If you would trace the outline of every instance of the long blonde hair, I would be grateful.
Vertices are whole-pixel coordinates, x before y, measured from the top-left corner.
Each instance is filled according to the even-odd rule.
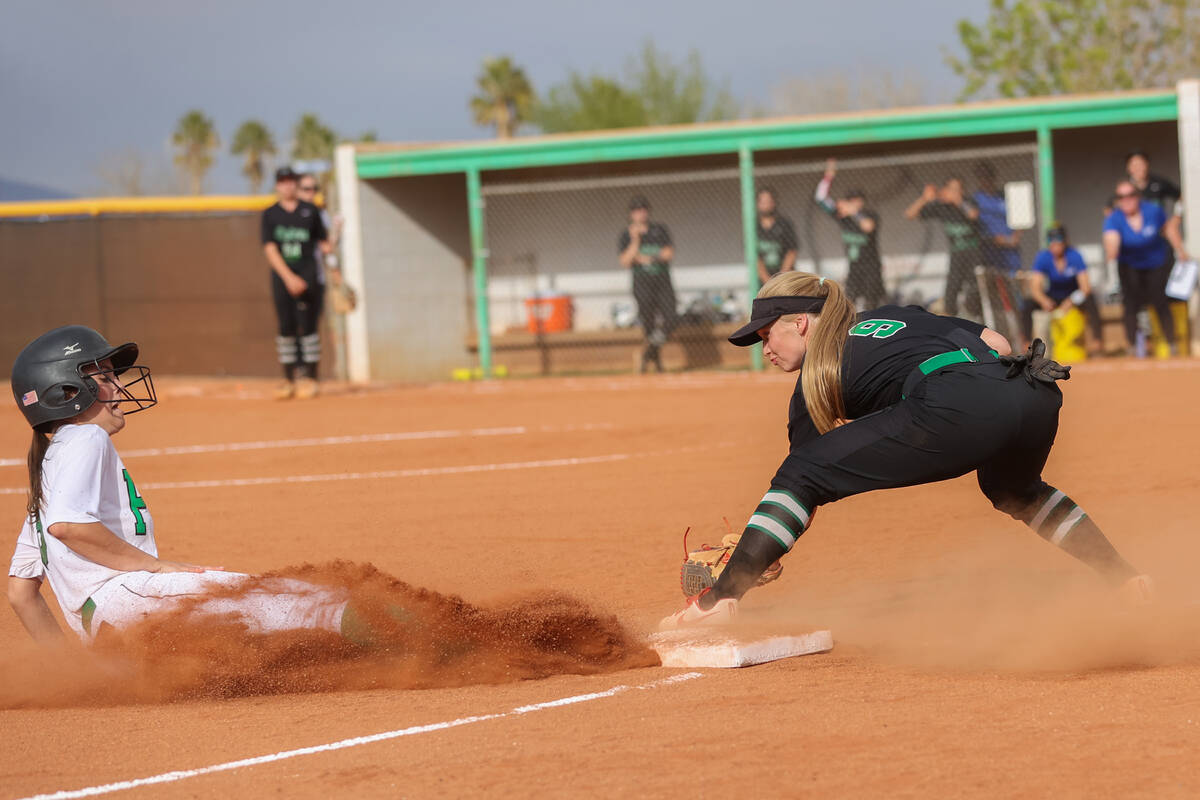
[[[856,308],[837,282],[807,273],[783,271],[764,284],[758,293],[759,298],[785,296],[825,297],[825,302],[820,314],[814,315],[819,321],[809,335],[802,368],[801,383],[807,409],[818,432],[824,433],[834,428],[837,421],[845,418],[846,414],[842,391],[842,366],[844,347],[856,317]],[[800,315],[786,315],[781,319],[792,320]]]

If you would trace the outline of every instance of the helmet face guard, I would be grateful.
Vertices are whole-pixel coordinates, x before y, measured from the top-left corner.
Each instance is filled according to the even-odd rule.
[[[149,368],[135,364],[139,348],[132,342],[113,347],[97,332],[84,326],[71,325],[55,329],[37,338],[22,350],[13,364],[11,382],[14,399],[32,428],[44,430],[52,423],[69,419],[85,411],[99,401],[100,388],[96,377],[111,378],[118,391],[118,398],[102,402],[119,407],[123,404],[133,405],[123,413],[132,413],[152,407],[157,401]],[[125,386],[117,377],[134,371],[134,379]],[[107,360],[111,366],[101,366]]]
[[[122,408],[123,413],[127,415],[153,407],[158,402],[149,367],[142,365],[131,365],[121,368],[100,368],[99,359],[80,366],[80,372],[84,387],[93,395],[93,402],[107,403],[115,408],[129,403],[132,407]],[[117,387],[118,398],[110,400],[100,400],[97,376],[107,377]]]

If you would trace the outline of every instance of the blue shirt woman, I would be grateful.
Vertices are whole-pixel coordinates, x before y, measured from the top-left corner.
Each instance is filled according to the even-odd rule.
[[[1180,234],[1178,217],[1167,218],[1162,208],[1141,198],[1140,192],[1132,182],[1124,180],[1116,185],[1114,210],[1106,219],[1103,229],[1103,240],[1106,257],[1110,263],[1116,261],[1124,305],[1124,318],[1127,340],[1131,346],[1137,341],[1138,313],[1144,306],[1152,307],[1159,320],[1164,337],[1174,350],[1176,340],[1175,329],[1165,291],[1172,263],[1172,249],[1184,259],[1188,258]]]

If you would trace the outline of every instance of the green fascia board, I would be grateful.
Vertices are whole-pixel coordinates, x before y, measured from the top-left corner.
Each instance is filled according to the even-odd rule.
[[[1062,129],[1176,120],[1177,116],[1177,93],[1169,91],[1000,103],[982,103],[905,112],[776,121],[733,123],[559,137],[544,137],[387,151],[366,151],[355,154],[360,179],[535,167],[729,153],[735,156],[744,144],[757,151],[1026,132],[1034,133],[1040,127]]]

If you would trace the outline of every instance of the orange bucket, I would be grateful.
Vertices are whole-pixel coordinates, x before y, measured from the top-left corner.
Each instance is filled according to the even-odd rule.
[[[554,295],[529,298],[524,301],[527,314],[527,330],[532,333],[544,333],[566,331],[573,327],[573,309],[572,298],[568,295]]]

